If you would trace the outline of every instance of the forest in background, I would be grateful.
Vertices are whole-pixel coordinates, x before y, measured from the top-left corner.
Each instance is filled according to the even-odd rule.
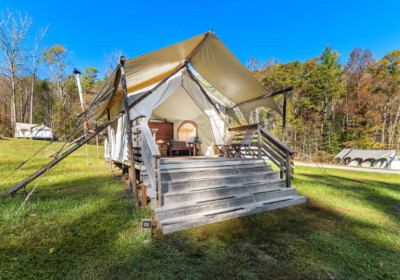
[[[328,45],[322,52],[320,56],[308,60],[303,63],[299,61],[282,63],[272,58],[263,65],[253,57],[248,60],[247,67],[263,84],[271,93],[292,86],[293,90],[287,94],[287,107],[286,144],[296,151],[297,160],[331,162],[334,156],[343,148],[368,149],[399,149],[400,139],[400,50],[389,51],[381,60],[376,60],[370,50],[366,49],[354,48],[348,58],[346,63],[341,63],[342,57]],[[282,116],[265,108],[259,108],[253,112],[251,117],[254,122],[262,121],[266,128],[282,139]],[[283,95],[275,98],[282,107]]]
[[[319,56],[304,62],[298,61],[282,63],[273,58],[263,64],[254,58],[250,58],[246,66],[263,84],[271,93],[291,86],[295,88],[288,93],[287,120],[285,143],[296,151],[297,160],[330,162],[334,155],[345,147],[365,149],[399,149],[400,141],[400,50],[389,51],[381,60],[376,60],[370,50],[353,49],[346,63],[340,62],[344,59],[328,45]],[[75,118],[81,111],[75,77],[70,73],[72,62],[72,51],[59,43],[45,48],[42,43],[49,27],[32,27],[32,18],[15,11],[7,10],[2,12],[0,23],[0,135],[12,137],[15,122],[44,123],[53,128],[56,136],[67,134],[75,128],[76,123]],[[87,106],[93,99],[110,72],[115,67],[122,52],[117,50],[105,56],[105,77],[98,77],[99,70],[92,67],[84,69],[81,79]],[[253,122],[263,122],[266,128],[282,140],[282,116],[275,112],[266,108],[258,108],[250,115]],[[283,97],[280,95],[275,98],[282,107]]]
[[[13,137],[15,122],[31,123],[38,124],[43,123],[54,129],[55,136],[59,138],[72,132],[76,127],[76,118],[81,112],[78,90],[75,76],[72,73],[72,51],[60,44],[51,45],[47,47],[43,46],[43,40],[47,35],[49,26],[41,27],[32,27],[32,18],[17,11],[9,10],[2,10],[0,17],[0,136]],[[111,72],[115,67],[122,51],[116,50],[104,56],[106,62],[105,69],[106,74],[103,78],[98,77],[99,70],[92,67],[84,69],[81,76],[81,82],[86,106],[90,104]]]

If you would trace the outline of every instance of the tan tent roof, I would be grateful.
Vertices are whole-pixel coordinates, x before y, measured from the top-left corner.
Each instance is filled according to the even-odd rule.
[[[126,60],[125,64],[128,93],[134,92],[159,82],[166,78],[184,63],[190,63],[195,70],[223,95],[236,104],[269,94],[261,84],[233,54],[228,49],[213,32],[208,32],[178,43],[131,59]],[[109,102],[107,106],[110,109],[122,96],[120,89],[109,96]],[[263,101],[263,105],[279,112],[281,111],[273,98],[267,98]],[[111,78],[115,78],[116,74]],[[101,106],[103,110],[106,108]]]

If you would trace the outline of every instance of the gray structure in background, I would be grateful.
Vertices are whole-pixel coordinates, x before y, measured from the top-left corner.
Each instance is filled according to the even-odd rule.
[[[396,169],[400,169],[400,157],[396,150],[368,150],[348,149],[344,149],[336,155],[335,158],[340,160],[340,163],[351,166],[368,167],[379,168]]]

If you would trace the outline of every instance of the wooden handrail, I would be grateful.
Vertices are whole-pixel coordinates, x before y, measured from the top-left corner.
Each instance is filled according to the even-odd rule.
[[[156,195],[157,207],[161,207],[161,184],[160,161],[161,155],[155,142],[155,140],[146,121],[142,121],[140,124],[141,138],[141,154],[143,162],[146,168],[147,173],[151,184],[155,191],[156,191]]]
[[[239,126],[234,127],[230,127],[229,126],[228,131],[242,131],[253,130],[257,130],[257,129],[259,125],[260,124],[253,124],[249,125]]]
[[[263,143],[263,155],[267,156],[271,161],[281,169],[281,178],[283,178],[283,173],[285,173],[286,186],[290,188],[292,177],[293,169],[292,165],[293,165],[292,159],[295,152],[266,130],[259,125],[259,129],[260,135],[257,136],[261,139],[261,143]]]
[[[283,178],[283,174],[285,174],[286,187],[290,187],[291,183],[293,171],[293,156],[295,152],[274,136],[269,132],[263,128],[261,124],[252,124],[241,126],[228,128],[228,131],[244,132],[248,130],[257,130],[257,139],[255,142],[253,139],[253,157],[255,154],[259,158],[266,157],[274,163],[281,171],[281,178]],[[237,139],[240,141],[240,137]],[[257,149],[254,147],[257,146]]]
[[[263,128],[261,126],[260,129],[262,133],[266,137],[271,141],[272,141],[283,150],[286,152],[287,152],[292,155],[293,154],[296,152],[294,151],[287,146],[274,136],[269,132]]]

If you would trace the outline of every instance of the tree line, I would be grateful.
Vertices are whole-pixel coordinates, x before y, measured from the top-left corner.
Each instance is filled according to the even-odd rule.
[[[297,158],[301,160],[316,160],[329,161],[343,148],[376,149],[399,149],[400,141],[400,50],[389,51],[380,61],[375,59],[370,50],[357,48],[353,49],[346,63],[342,65],[338,52],[328,45],[320,56],[303,62],[298,61],[282,63],[272,58],[263,65],[253,57],[248,60],[247,66],[269,91],[274,92],[291,86],[295,89],[287,94],[287,122],[285,139],[287,144],[297,152]],[[282,138],[282,116],[264,108],[260,108],[252,114],[253,120],[262,120],[267,128]],[[284,97],[281,96],[276,99],[281,105]]]
[[[0,21],[0,135],[12,137],[16,122],[31,123],[44,123],[54,129],[55,135],[59,136],[74,130],[76,116],[81,112],[76,81],[71,71],[72,63],[72,52],[60,43],[45,47],[43,42],[49,30],[49,26],[34,28],[32,24],[32,18],[20,12],[11,10],[2,10]],[[105,78],[98,78],[99,70],[91,67],[84,69],[81,79],[86,104],[89,104],[109,73],[116,65],[116,57],[121,51],[115,51],[105,57],[107,62]]]

